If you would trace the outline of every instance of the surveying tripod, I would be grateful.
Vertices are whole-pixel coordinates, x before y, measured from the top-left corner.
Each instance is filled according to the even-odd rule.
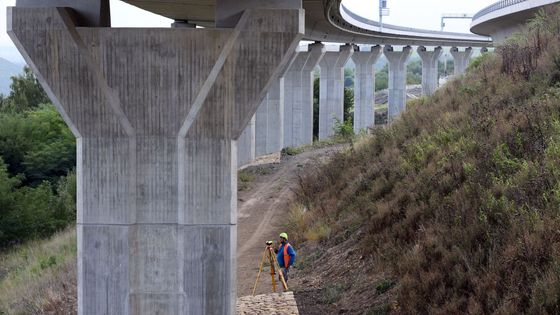
[[[267,245],[263,253],[258,274],[255,283],[252,294],[254,296],[261,274],[264,268],[265,261],[268,260],[270,267],[270,273],[272,281],[273,292],[276,292],[277,286],[275,276],[277,270],[278,270],[281,281],[285,291],[288,291],[288,287],[286,282],[282,271],[279,265],[272,247],[273,243],[272,241],[267,241],[266,244]]]

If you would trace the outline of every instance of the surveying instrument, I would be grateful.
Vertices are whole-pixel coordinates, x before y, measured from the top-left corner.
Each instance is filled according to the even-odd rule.
[[[255,283],[252,294],[254,296],[261,274],[264,268],[265,261],[269,260],[268,261],[270,266],[270,273],[272,281],[273,292],[276,292],[277,288],[276,280],[275,278],[276,270],[278,270],[281,281],[285,291],[287,291],[288,287],[286,282],[282,271],[279,265],[272,247],[274,241],[266,241],[266,247],[263,253],[258,274]]]

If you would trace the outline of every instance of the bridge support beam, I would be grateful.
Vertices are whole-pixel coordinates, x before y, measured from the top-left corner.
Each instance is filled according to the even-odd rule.
[[[381,54],[381,46],[377,45],[372,47],[370,51],[355,51],[352,56],[352,60],[354,61],[356,68],[354,84],[354,132],[357,133],[361,130],[366,130],[374,125],[375,121],[374,117],[375,113],[375,75],[374,66]]]
[[[320,86],[319,125],[319,140],[327,139],[334,135],[334,129],[336,120],[343,121],[344,107],[344,66],[353,54],[354,49],[353,45],[348,44],[340,46],[340,52],[326,52],[319,64],[321,69]]]
[[[388,45],[385,46],[383,51],[389,63],[388,102],[388,117],[389,121],[393,119],[406,109],[406,90],[407,68],[407,64],[412,51],[410,46],[403,47],[403,51],[394,51],[392,46]]]
[[[459,75],[463,74],[466,70],[469,64],[471,56],[472,56],[472,48],[470,47],[466,48],[465,50],[461,52],[457,47],[452,47],[450,51],[451,54],[454,60],[454,73],[455,75]]]
[[[317,66],[324,55],[325,51],[324,45],[320,43],[313,43],[308,46],[308,50],[297,52],[291,65],[285,75],[284,88],[284,147],[295,147],[313,143],[313,90],[314,70]]]
[[[433,94],[436,90],[438,86],[438,65],[439,59],[442,54],[442,47],[436,47],[434,51],[430,52],[423,46],[419,46],[417,51],[422,61],[422,94],[428,96]]]
[[[50,7],[35,8],[8,8],[8,32],[77,138],[78,252],[78,314],[234,314],[236,298],[235,280],[236,258],[236,141],[256,110],[272,81],[289,60],[303,34],[303,11],[297,8],[255,9],[242,11],[234,28],[220,29],[121,29],[76,27],[72,9]]]
[[[237,141],[237,166],[240,167],[246,166],[254,161],[256,156],[256,126],[255,128],[256,113],[251,119],[239,137]]]

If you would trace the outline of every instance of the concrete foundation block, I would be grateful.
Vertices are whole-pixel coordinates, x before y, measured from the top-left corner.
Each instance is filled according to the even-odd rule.
[[[106,314],[111,315],[128,314],[128,306],[130,266],[129,258],[130,246],[130,235],[129,226],[123,225],[84,225],[78,224],[77,229],[78,253],[78,300],[78,313],[89,315]]]

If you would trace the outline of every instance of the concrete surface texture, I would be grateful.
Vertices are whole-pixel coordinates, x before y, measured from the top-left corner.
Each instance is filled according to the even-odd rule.
[[[240,168],[249,164],[255,159],[256,155],[255,146],[256,148],[256,117],[256,113],[249,122],[245,128],[237,141],[237,166]]]
[[[472,48],[468,47],[464,51],[460,51],[457,47],[452,47],[450,51],[451,54],[454,60],[454,75],[459,75],[463,74],[466,70],[469,64],[471,56],[472,56]]]
[[[16,8],[8,8],[8,32],[77,138],[78,226],[78,314],[231,314],[235,312],[236,226],[236,140],[252,117],[274,78],[289,59],[303,33],[303,11],[294,9],[248,10],[242,14],[235,28],[225,29],[125,29],[76,27],[71,10],[63,8]]]
[[[433,94],[438,87],[438,67],[439,59],[442,54],[442,48],[438,47],[434,48],[434,51],[429,51],[423,46],[419,46],[417,51],[422,61],[422,89],[423,95],[429,96]]]
[[[284,79],[283,77],[274,80],[265,98],[261,103],[256,113],[255,130],[255,157],[263,156],[274,153],[280,152],[284,146]]]
[[[381,46],[378,45],[371,47],[370,51],[355,51],[352,56],[355,66],[354,93],[354,132],[357,133],[361,130],[366,130],[374,125],[375,87],[375,79],[374,66],[381,54]]]
[[[341,46],[338,52],[327,51],[319,63],[321,71],[320,83],[319,114],[319,140],[326,139],[334,135],[334,131],[336,120],[343,122],[344,100],[344,67],[354,52],[354,46],[347,44]]]
[[[302,51],[298,52],[294,59],[285,76],[284,89],[285,89],[284,118],[284,147],[295,147],[312,143],[313,139],[313,71],[325,53],[325,48],[323,44],[319,43],[309,44],[307,51]]]
[[[406,88],[407,68],[407,64],[412,51],[410,46],[403,47],[402,51],[394,51],[392,46],[388,45],[384,47],[383,52],[389,63],[389,77],[388,88],[389,92],[388,99],[388,119],[391,120],[393,119],[406,109]]]

